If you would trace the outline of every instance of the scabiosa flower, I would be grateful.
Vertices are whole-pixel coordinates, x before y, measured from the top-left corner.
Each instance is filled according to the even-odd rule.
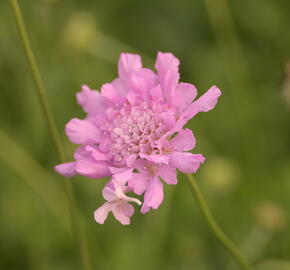
[[[177,183],[176,169],[186,173],[195,173],[205,158],[200,154],[194,154],[187,152],[193,149],[195,145],[195,139],[191,130],[184,129],[184,125],[199,112],[206,112],[214,108],[221,93],[217,86],[212,86],[206,93],[196,100],[197,90],[193,85],[186,83],[179,83],[179,61],[173,54],[158,52],[155,66],[157,73],[142,67],[141,59],[139,55],[121,53],[118,68],[119,77],[111,82],[103,85],[100,92],[91,89],[85,84],[77,95],[77,100],[87,114],[85,119],[73,119],[68,122],[65,129],[67,135],[72,142],[80,145],[74,155],[75,161],[55,166],[56,171],[67,177],[71,177],[77,174],[93,178],[111,177],[103,192],[103,196],[107,202],[95,211],[94,216],[96,221],[102,224],[111,210],[116,219],[124,225],[129,224],[134,210],[131,201],[142,205],[141,210],[143,214],[152,209],[157,209],[163,200],[163,182],[173,185]],[[137,195],[144,195],[144,200],[142,204],[138,199],[127,196],[128,191]]]

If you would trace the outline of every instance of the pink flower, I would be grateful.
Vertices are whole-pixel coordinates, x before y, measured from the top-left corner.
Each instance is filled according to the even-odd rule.
[[[103,190],[103,197],[108,201],[105,203],[94,212],[94,217],[97,222],[103,224],[107,217],[109,212],[111,211],[115,217],[121,224],[126,225],[130,224],[130,217],[134,214],[134,210],[133,206],[128,203],[130,202],[134,202],[140,205],[143,204],[137,199],[126,196],[124,192],[128,191],[128,187],[125,186],[120,183],[111,181],[110,180]]]
[[[144,194],[144,200],[141,210],[142,214],[152,209],[158,209],[163,199],[163,181],[169,184],[177,184],[176,169],[188,174],[196,172],[205,159],[201,154],[194,154],[187,152],[193,149],[195,145],[195,138],[190,129],[184,129],[184,125],[199,112],[206,112],[214,108],[221,93],[217,87],[213,86],[203,95],[195,100],[198,92],[193,85],[186,83],[179,83],[179,60],[170,53],[164,53],[158,52],[156,64],[157,73],[142,67],[140,56],[132,54],[121,54],[118,66],[119,77],[109,83],[103,85],[100,92],[91,89],[87,86],[83,86],[81,91],[77,95],[77,100],[87,114],[86,119],[73,119],[68,122],[65,130],[67,135],[72,142],[80,145],[74,156],[75,161],[58,165],[54,169],[68,178],[78,174],[93,178],[101,178],[111,176],[114,181],[104,187],[103,194],[107,202],[95,212],[95,220],[102,224],[110,210],[122,224],[129,224],[129,219],[133,213],[133,207],[127,202],[132,201],[125,193],[131,191],[138,195]],[[114,199],[108,197],[109,191],[115,195]]]

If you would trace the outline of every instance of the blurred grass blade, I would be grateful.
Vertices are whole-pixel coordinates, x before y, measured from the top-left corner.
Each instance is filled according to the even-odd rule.
[[[278,260],[274,260],[268,260],[258,264],[257,269],[258,270],[289,270],[290,268],[290,261]]]
[[[69,217],[67,212],[66,205],[65,195],[63,191],[54,181],[51,176],[34,158],[29,155],[26,150],[13,141],[10,136],[6,135],[0,128],[0,159],[20,176],[26,184],[38,194],[54,216],[58,219],[62,226],[68,232],[70,227],[69,222]]]

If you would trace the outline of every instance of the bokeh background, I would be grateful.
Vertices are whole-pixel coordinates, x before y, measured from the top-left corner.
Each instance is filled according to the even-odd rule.
[[[290,269],[290,230],[289,225],[290,195],[290,123],[289,119],[290,99],[290,5],[289,1],[255,0],[234,1],[194,0],[99,1],[89,0],[29,0],[20,2],[30,39],[46,86],[48,98],[70,160],[75,146],[68,142],[63,130],[65,124],[70,118],[85,116],[75,101],[75,95],[83,83],[97,89],[104,83],[112,80],[117,76],[116,64],[120,52],[140,53],[146,66],[153,67],[157,51],[172,52],[181,60],[181,80],[195,84],[201,94],[214,84],[218,85],[223,93],[216,108],[211,112],[197,115],[189,124],[197,138],[196,153],[203,153],[208,159],[195,176],[218,222],[249,259],[263,269]],[[65,195],[63,187],[64,181],[72,181],[80,214],[78,219],[83,232],[82,240],[87,241],[92,269],[116,270],[145,269],[170,269],[225,270],[238,269],[207,228],[183,176],[179,176],[178,186],[166,186],[164,202],[158,211],[152,211],[144,216],[136,211],[130,226],[122,226],[110,215],[104,226],[94,222],[93,211],[104,202],[100,193],[105,181],[85,178],[63,179],[52,170],[57,161],[57,155],[38,101],[31,76],[19,38],[9,1],[0,1],[0,165],[0,270],[75,270],[82,269],[78,254],[78,249],[71,235]]]

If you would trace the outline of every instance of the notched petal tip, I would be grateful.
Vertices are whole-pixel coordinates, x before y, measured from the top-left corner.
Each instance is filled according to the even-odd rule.
[[[172,53],[168,52],[160,52],[160,50],[157,54],[156,63],[155,62],[155,67],[157,70],[165,68],[174,67],[172,66],[178,67],[180,63],[179,59],[175,57]]]
[[[139,55],[135,54],[125,53],[121,53],[119,58],[118,67],[119,76],[122,77],[124,77],[132,75],[137,72],[142,68],[142,63],[141,58]]]

